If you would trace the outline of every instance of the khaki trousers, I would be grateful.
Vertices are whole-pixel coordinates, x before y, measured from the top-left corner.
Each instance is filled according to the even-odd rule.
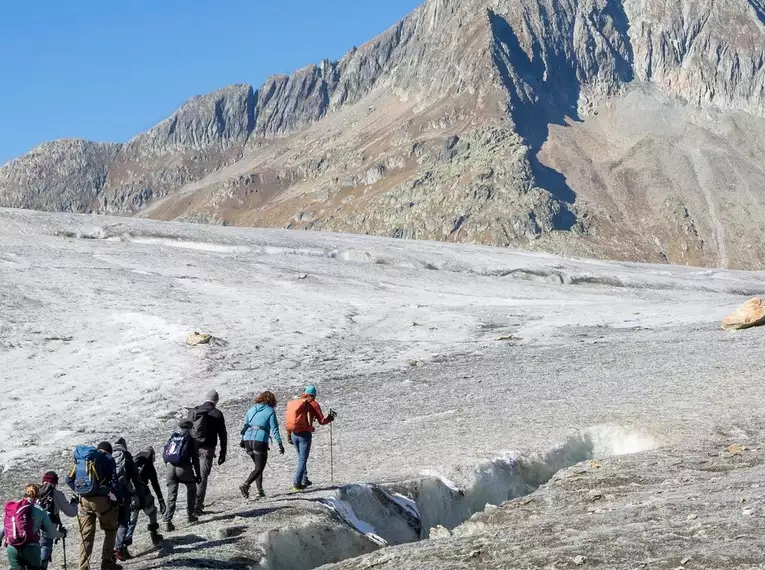
[[[118,509],[116,504],[112,503],[108,497],[102,496],[81,497],[77,518],[82,541],[79,553],[79,570],[88,570],[95,539],[97,520],[105,534],[101,557],[101,569],[107,569],[112,565],[118,524]]]

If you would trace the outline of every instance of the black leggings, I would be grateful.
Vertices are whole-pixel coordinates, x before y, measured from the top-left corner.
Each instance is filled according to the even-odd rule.
[[[254,464],[254,468],[244,484],[248,487],[255,483],[259,492],[263,490],[262,484],[263,472],[266,466],[268,457],[268,446],[267,442],[245,441],[245,450],[252,460]]]

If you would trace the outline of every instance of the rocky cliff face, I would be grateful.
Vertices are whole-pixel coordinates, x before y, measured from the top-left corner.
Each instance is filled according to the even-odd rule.
[[[336,62],[324,61],[286,76],[274,76],[258,89],[239,84],[187,102],[170,118],[121,146],[63,141],[42,146],[0,169],[0,205],[138,215],[206,222],[332,230],[520,246],[606,257],[744,267],[765,265],[763,210],[765,174],[757,165],[765,148],[765,4],[760,0],[685,0],[669,3],[658,0],[430,0],[390,30]]]

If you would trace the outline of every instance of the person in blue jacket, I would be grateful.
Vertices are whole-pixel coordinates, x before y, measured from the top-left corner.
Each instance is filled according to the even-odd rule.
[[[257,487],[259,497],[265,497],[262,482],[263,472],[267,463],[269,447],[269,437],[273,438],[279,446],[279,453],[283,455],[285,451],[279,431],[279,426],[275,410],[277,403],[275,395],[269,391],[265,391],[258,396],[254,404],[248,411],[245,416],[244,424],[241,431],[242,439],[241,445],[253,461],[254,468],[245,482],[239,488],[244,498],[249,498],[249,489],[254,482]]]

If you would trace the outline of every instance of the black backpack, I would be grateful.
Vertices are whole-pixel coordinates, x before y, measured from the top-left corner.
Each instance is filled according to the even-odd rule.
[[[188,417],[187,419],[193,423],[193,427],[190,430],[191,435],[197,442],[202,443],[206,441],[209,434],[209,414],[210,410],[199,407],[189,409]]]
[[[48,513],[52,523],[56,525],[60,524],[60,517],[55,511],[54,486],[49,483],[45,483],[40,488],[40,494],[37,500],[37,504]]]

